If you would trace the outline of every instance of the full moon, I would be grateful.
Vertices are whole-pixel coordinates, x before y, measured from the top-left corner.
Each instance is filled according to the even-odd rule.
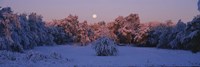
[[[96,19],[94,18],[97,18],[97,16],[98,15],[94,14],[93,13],[92,18]]]

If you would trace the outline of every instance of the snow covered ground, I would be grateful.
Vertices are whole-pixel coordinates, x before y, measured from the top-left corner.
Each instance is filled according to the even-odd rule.
[[[7,52],[10,54],[5,55],[6,51],[0,51],[0,67],[68,67],[68,66],[72,67],[76,67],[76,66],[80,67],[84,66],[85,67],[111,67],[115,66],[113,67],[130,66],[200,66],[200,52],[199,52],[195,54],[189,51],[181,50],[170,50],[166,49],[148,48],[135,47],[125,46],[119,46],[117,47],[119,52],[117,56],[97,56],[95,55],[95,51],[90,47],[92,46],[82,46],[84,47],[76,46],[65,45],[61,45],[59,46],[47,46],[37,47],[32,50],[28,50],[24,53],[17,53]],[[8,56],[12,58],[10,58],[4,59]]]

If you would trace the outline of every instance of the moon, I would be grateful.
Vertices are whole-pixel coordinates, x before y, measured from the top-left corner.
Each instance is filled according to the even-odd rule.
[[[97,16],[98,15],[94,14],[92,16],[93,19],[97,18]]]

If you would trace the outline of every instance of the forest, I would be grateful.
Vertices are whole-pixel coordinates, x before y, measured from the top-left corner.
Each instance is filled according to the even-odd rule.
[[[125,46],[130,45],[128,46],[143,47],[154,47],[158,48],[171,49],[190,50],[195,53],[199,51],[200,51],[200,16],[198,15],[194,17],[191,21],[187,22],[182,22],[181,19],[177,22],[173,22],[169,20],[165,22],[156,22],[142,23],[140,22],[140,18],[138,14],[131,14],[125,17],[121,16],[119,16],[114,20],[111,22],[107,22],[101,21],[97,23],[90,24],[86,21],[82,22],[79,22],[78,17],[79,16],[70,15],[64,19],[54,20],[50,22],[47,22],[43,21],[42,16],[35,13],[32,13],[28,15],[24,13],[20,14],[14,13],[10,7],[3,7],[5,8],[0,8],[0,50],[7,50],[17,52],[22,52],[25,50],[32,49],[37,46],[46,46],[63,45],[69,43],[79,43],[78,47],[79,46],[85,46],[91,44],[97,40],[104,38],[107,38],[112,41],[117,45],[120,46]]]

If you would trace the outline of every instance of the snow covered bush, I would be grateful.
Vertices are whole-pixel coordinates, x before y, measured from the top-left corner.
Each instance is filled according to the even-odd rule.
[[[96,40],[96,41],[92,43],[92,47],[95,49],[97,57],[98,56],[112,56],[117,55],[118,51],[117,50],[116,45],[114,41],[107,37],[102,37]]]
[[[45,54],[40,52],[32,51],[28,51],[23,53],[13,52],[5,50],[1,50],[3,51],[0,51],[0,61],[1,65],[3,63],[13,63],[17,62],[24,63],[30,63],[34,62],[32,63],[43,62],[58,63],[65,63],[69,61],[71,61],[67,58],[64,58],[61,54],[54,52],[53,52],[49,54]]]
[[[59,63],[65,61],[69,61],[69,59],[65,58],[62,57],[61,54],[54,52],[51,53],[46,55],[47,54],[45,54],[38,52],[32,51],[28,51],[25,55],[24,57],[23,55],[24,60],[30,61],[35,63],[36,62],[42,61],[49,62],[54,62],[52,63],[58,62]]]
[[[2,50],[4,51],[0,51],[0,59],[1,61],[5,61],[8,60],[13,61],[17,60],[17,56],[15,56],[19,53],[9,52],[11,51]]]
[[[35,52],[29,52],[26,56],[25,60],[26,59],[30,61],[35,62],[47,59],[47,56],[41,53]]]

